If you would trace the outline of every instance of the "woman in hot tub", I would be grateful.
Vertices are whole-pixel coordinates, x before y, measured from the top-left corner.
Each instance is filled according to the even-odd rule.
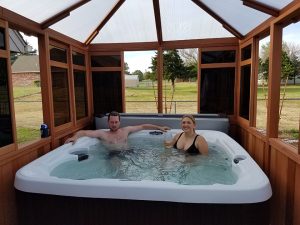
[[[200,154],[207,155],[208,153],[208,145],[204,137],[200,135],[195,132],[196,125],[196,121],[192,115],[183,115],[182,119],[181,120],[181,128],[184,132],[179,133],[174,136],[172,140],[168,141],[165,141],[165,145],[168,149],[173,147],[177,149],[182,150],[188,153],[196,154]]]

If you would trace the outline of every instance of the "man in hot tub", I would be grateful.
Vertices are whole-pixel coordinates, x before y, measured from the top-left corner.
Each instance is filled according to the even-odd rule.
[[[109,144],[123,144],[127,143],[128,134],[142,130],[159,130],[164,132],[170,129],[169,127],[150,124],[144,124],[133,126],[129,126],[120,128],[120,115],[117,111],[112,111],[108,116],[108,123],[109,129],[108,131],[102,130],[82,130],[78,131],[75,135],[67,139],[65,142],[66,143],[72,142],[74,144],[77,140],[79,138],[85,136],[96,138],[98,138]]]

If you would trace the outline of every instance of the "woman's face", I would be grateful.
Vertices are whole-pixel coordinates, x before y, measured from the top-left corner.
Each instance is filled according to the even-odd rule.
[[[187,132],[192,130],[193,132],[195,128],[196,127],[192,119],[188,118],[189,117],[184,117],[181,121],[181,127],[184,132]]]

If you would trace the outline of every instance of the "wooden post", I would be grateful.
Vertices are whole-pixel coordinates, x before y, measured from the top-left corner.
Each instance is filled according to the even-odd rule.
[[[39,55],[40,70],[41,88],[42,101],[43,111],[43,122],[47,124],[50,130],[50,134],[53,141],[54,139],[54,114],[52,97],[51,76],[50,63],[49,42],[49,36],[47,32],[43,35],[38,35]]]
[[[298,141],[298,154],[300,154],[300,112],[299,114],[299,125],[298,134],[299,132]]]
[[[162,101],[163,97],[162,93],[163,84],[162,86],[163,80],[163,50],[160,46],[158,49],[157,62],[157,89],[158,87],[157,94],[157,100],[158,102],[157,107],[158,113],[163,113],[163,105]]]
[[[282,40],[282,27],[278,24],[271,24],[270,31],[270,44],[269,67],[269,74],[268,93],[268,97],[267,120],[267,128],[266,133],[268,138],[278,138],[279,109],[280,93],[281,69],[281,62]]]

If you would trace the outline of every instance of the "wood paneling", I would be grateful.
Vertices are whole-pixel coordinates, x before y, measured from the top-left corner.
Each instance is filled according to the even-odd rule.
[[[250,154],[269,177],[271,183],[273,194],[271,201],[271,220],[270,224],[275,225],[300,225],[300,213],[299,215],[300,207],[300,156],[295,148],[283,142],[279,139],[272,138],[269,140],[253,128],[248,127],[244,124],[237,125],[238,135],[238,140],[240,143]]]

